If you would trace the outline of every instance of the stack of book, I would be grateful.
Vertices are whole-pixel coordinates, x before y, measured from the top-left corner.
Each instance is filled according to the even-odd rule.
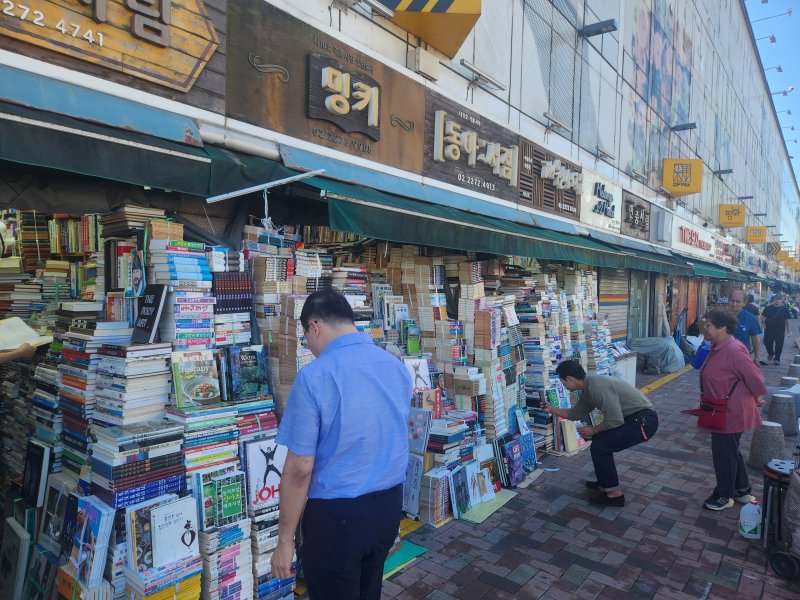
[[[73,275],[71,275],[72,291],[72,296],[84,301],[104,301],[105,295],[105,258],[103,252],[96,252],[89,255],[86,260],[78,263],[71,263]]]
[[[294,270],[294,260],[291,255],[275,256],[261,256],[253,256],[252,262],[253,266],[254,296],[253,300],[257,318],[261,319],[279,315],[281,310],[281,299],[283,295],[292,293]]]
[[[248,273],[232,272],[213,272],[212,293],[216,299],[214,307],[214,322],[215,341],[217,347],[240,344],[248,344],[251,340],[251,321],[250,317],[253,304],[252,281]]]
[[[89,214],[74,218],[64,214],[54,214],[52,219],[48,223],[48,229],[50,240],[50,250],[52,254],[73,254],[97,252],[100,248],[100,236],[101,230],[100,215],[94,214]]]
[[[612,352],[613,345],[610,331],[607,319],[600,320],[597,319],[584,322],[584,328],[587,347],[587,371],[597,374],[608,375],[613,375],[616,370],[616,361]]]
[[[451,519],[452,512],[450,506],[449,479],[449,471],[446,467],[442,466],[430,470],[423,475],[420,487],[420,500],[419,504],[420,518],[423,522],[439,527]]]
[[[149,245],[147,282],[151,284],[161,284],[169,286],[169,292],[161,318],[159,329],[162,341],[170,341],[175,349],[195,349],[212,348],[214,344],[214,307],[216,299],[211,292],[212,279],[204,244],[177,240],[151,240]]]
[[[50,258],[48,223],[48,214],[34,211],[17,211],[17,225],[18,255],[23,259],[23,271],[34,272],[37,268],[44,267],[44,261]]]
[[[207,257],[209,266],[212,273],[223,272],[245,272],[247,264],[243,253],[238,251],[231,250],[230,248],[219,246],[206,246]]]
[[[42,283],[38,280],[31,280],[27,274],[0,277],[0,318],[6,318],[15,316],[27,320],[35,313],[39,313],[46,308],[42,293]]]
[[[163,219],[165,215],[164,209],[148,208],[132,205],[126,205],[113,213],[105,215],[101,218],[101,223],[103,235],[107,237],[121,235],[126,235],[132,230],[144,230],[147,223],[150,219]]]
[[[28,409],[22,393],[26,380],[23,376],[23,368],[26,373],[29,369],[18,362],[9,362],[0,366],[0,375],[3,381],[0,390],[2,394],[2,406],[0,406],[0,415],[2,415],[2,427],[0,427],[0,436],[2,452],[2,470],[10,477],[16,477],[22,473],[24,465],[24,450],[26,442]]]
[[[91,491],[112,508],[118,509],[151,499],[162,494],[183,491],[185,487],[185,474],[182,451],[182,428],[168,421],[161,420],[137,424],[125,427],[95,427],[92,432],[96,440],[93,446],[91,461],[92,473]]]
[[[96,405],[94,421],[103,425],[124,427],[133,424],[162,418],[172,390],[170,360],[172,346],[168,343],[123,346],[103,345],[98,352],[99,358],[97,369]]]
[[[36,280],[42,284],[42,300],[47,304],[69,298],[71,289],[69,277],[70,273],[70,262],[65,260],[46,259],[44,269],[37,270]]]
[[[125,583],[125,596],[132,599],[199,598],[202,563],[199,547],[199,521],[196,500],[189,496],[178,498],[175,494],[168,493],[128,506],[125,514],[128,561],[124,571]]]
[[[62,439],[63,423],[63,415],[60,409],[58,389],[59,381],[59,374],[57,366],[43,363],[36,366],[34,372],[35,387],[32,399],[32,413],[35,419],[35,429],[33,433],[33,438],[50,447],[52,459],[51,471],[60,472],[62,468],[63,443]]]
[[[278,541],[278,531],[280,488],[280,481],[287,452],[285,447],[276,444],[274,438],[263,438],[243,442],[243,454],[247,483],[247,508],[251,523],[251,531],[253,598],[261,599],[270,598],[281,598],[291,594],[295,583],[294,578],[286,579],[276,579],[271,570],[271,558]]]
[[[332,271],[332,285],[345,295],[367,296],[367,289],[368,275],[366,272],[366,268],[349,264],[348,266],[334,267]]]

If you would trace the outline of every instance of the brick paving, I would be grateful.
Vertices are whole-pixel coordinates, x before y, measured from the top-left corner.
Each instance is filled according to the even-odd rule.
[[[708,435],[694,428],[694,418],[679,413],[680,409],[693,406],[698,398],[697,372],[689,371],[649,394],[660,417],[660,430],[651,441],[616,455],[618,468],[627,503],[624,508],[603,508],[589,505],[583,481],[594,478],[588,450],[571,457],[545,456],[544,466],[561,468],[557,473],[545,473],[480,526],[456,520],[438,529],[426,525],[405,538],[428,549],[428,553],[384,582],[383,598],[403,600],[539,599],[558,600],[605,598],[622,599],[711,599],[754,598],[797,599],[800,595],[800,581],[787,582],[774,575],[758,540],[745,540],[736,533],[739,506],[717,513],[702,509],[702,503],[715,486]],[[763,367],[768,385],[777,385],[796,352],[789,337],[783,365]],[[761,473],[750,470],[753,493],[761,500]],[[742,441],[742,453],[747,457],[751,435],[746,433]],[[786,457],[790,456],[796,440],[787,438]],[[658,378],[639,376],[640,387]],[[798,336],[798,321],[792,321],[794,329]]]

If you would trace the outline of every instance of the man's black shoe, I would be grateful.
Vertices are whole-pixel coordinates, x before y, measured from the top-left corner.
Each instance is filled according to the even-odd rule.
[[[761,360],[759,362],[760,365],[765,366],[769,364],[767,361]]]
[[[624,495],[616,497],[609,497],[606,493],[601,493],[590,498],[589,501],[592,504],[603,506],[620,507],[625,507],[625,499]]]
[[[585,485],[588,489],[595,490],[599,490],[599,482],[597,481],[591,481],[587,480],[586,482],[585,480]]]

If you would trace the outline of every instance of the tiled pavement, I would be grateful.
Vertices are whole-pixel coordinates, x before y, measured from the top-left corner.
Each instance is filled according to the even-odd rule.
[[[701,507],[715,485],[708,436],[694,428],[694,418],[679,413],[680,409],[694,405],[698,397],[697,374],[691,370],[649,394],[660,416],[660,430],[651,441],[617,455],[617,463],[627,502],[626,508],[600,508],[588,504],[582,480],[594,478],[588,450],[571,457],[545,457],[544,466],[561,468],[557,473],[545,473],[480,526],[456,520],[437,530],[425,525],[406,538],[429,549],[427,553],[384,583],[383,598],[444,600],[461,599],[542,598],[560,600],[575,598],[648,598],[665,599],[800,598],[800,581],[789,583],[773,575],[759,541],[741,539],[737,532],[738,507],[715,513]],[[763,367],[768,385],[776,385],[797,351],[790,347],[784,351],[784,365]],[[755,496],[761,497],[761,475],[750,470]],[[750,434],[744,435],[742,445],[745,458],[749,449]],[[656,378],[639,378],[640,387]],[[787,457],[795,440],[787,439]]]

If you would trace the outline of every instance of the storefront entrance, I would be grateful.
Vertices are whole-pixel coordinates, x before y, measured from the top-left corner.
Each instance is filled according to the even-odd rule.
[[[630,273],[630,297],[628,313],[628,335],[629,339],[648,337],[649,333],[648,326],[651,320],[651,282],[652,278],[650,273],[632,270]]]

